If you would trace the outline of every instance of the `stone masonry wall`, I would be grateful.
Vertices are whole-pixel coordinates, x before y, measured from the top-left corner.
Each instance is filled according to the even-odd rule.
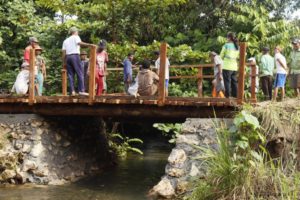
[[[49,117],[45,118],[34,115],[0,115],[0,183],[7,183],[18,184],[30,182],[40,184],[62,184],[70,181],[74,181],[81,177],[101,171],[112,160],[111,155],[108,151],[107,143],[105,135],[105,125],[102,120],[94,117]]]
[[[168,159],[168,163],[165,169],[165,174],[157,185],[153,187],[149,194],[153,199],[167,198],[168,199],[174,199],[178,196],[183,194],[187,192],[188,188],[188,184],[193,180],[205,177],[206,171],[206,167],[204,162],[200,159],[201,153],[197,146],[203,147],[207,147],[215,149],[218,148],[216,141],[216,127],[224,125],[229,125],[233,121],[230,119],[187,119],[183,125],[182,132],[179,136],[176,141],[176,145],[173,149]]]

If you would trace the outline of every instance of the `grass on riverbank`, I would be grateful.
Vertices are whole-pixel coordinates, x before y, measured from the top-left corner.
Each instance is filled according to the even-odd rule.
[[[296,100],[288,100],[287,102],[273,103],[265,103],[254,108],[250,107],[246,107],[234,120],[234,125],[228,129],[223,129],[218,132],[218,141],[219,149],[215,151],[210,149],[200,148],[203,153],[202,159],[206,161],[208,167],[207,175],[205,178],[198,181],[195,189],[189,199],[194,200],[210,200],[218,199],[222,200],[243,199],[270,199],[295,200],[300,198],[300,173],[297,168],[297,156],[296,147],[298,143],[298,137],[300,121],[300,103]],[[292,146],[284,157],[272,158],[267,149],[268,141],[282,139],[291,142]]]

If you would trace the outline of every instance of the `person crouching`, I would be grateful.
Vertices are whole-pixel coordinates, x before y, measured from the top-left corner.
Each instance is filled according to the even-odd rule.
[[[142,68],[139,72],[137,76],[138,76],[138,94],[142,96],[148,96],[155,95],[157,92],[158,87],[157,84],[159,80],[159,79],[158,75],[150,70],[150,61],[146,60],[145,59],[142,63]]]

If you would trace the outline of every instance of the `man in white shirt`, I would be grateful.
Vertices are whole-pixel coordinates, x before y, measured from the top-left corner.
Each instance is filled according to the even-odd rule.
[[[166,60],[165,76],[165,82],[166,92],[166,96],[168,96],[168,92],[169,78],[169,71],[170,63],[168,57]],[[155,62],[155,69],[158,75],[159,75],[160,67],[160,53],[159,51],[155,51],[154,54],[155,55],[157,60]]]
[[[70,36],[66,39],[64,40],[62,49],[67,51],[66,52],[66,57],[67,73],[69,81],[70,89],[70,93],[73,97],[75,94],[74,81],[74,77],[75,73],[76,73],[78,81],[78,91],[80,95],[89,95],[85,92],[84,79],[84,75],[81,67],[80,52],[80,46],[85,47],[89,47],[93,45],[94,44],[90,44],[82,42],[78,34],[78,29],[75,27],[71,27],[69,31]]]

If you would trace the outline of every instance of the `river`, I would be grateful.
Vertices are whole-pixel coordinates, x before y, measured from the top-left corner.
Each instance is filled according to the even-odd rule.
[[[140,156],[135,154],[129,154],[127,159],[121,160],[116,167],[106,170],[101,174],[85,178],[75,183],[62,186],[34,186],[30,185],[12,186],[4,186],[0,187],[0,200],[140,200],[147,199],[146,195],[149,189],[159,181],[165,170],[165,166],[167,162],[167,158],[171,150],[169,145],[164,142],[160,142],[156,139],[151,139],[144,142],[143,149],[144,155]]]

